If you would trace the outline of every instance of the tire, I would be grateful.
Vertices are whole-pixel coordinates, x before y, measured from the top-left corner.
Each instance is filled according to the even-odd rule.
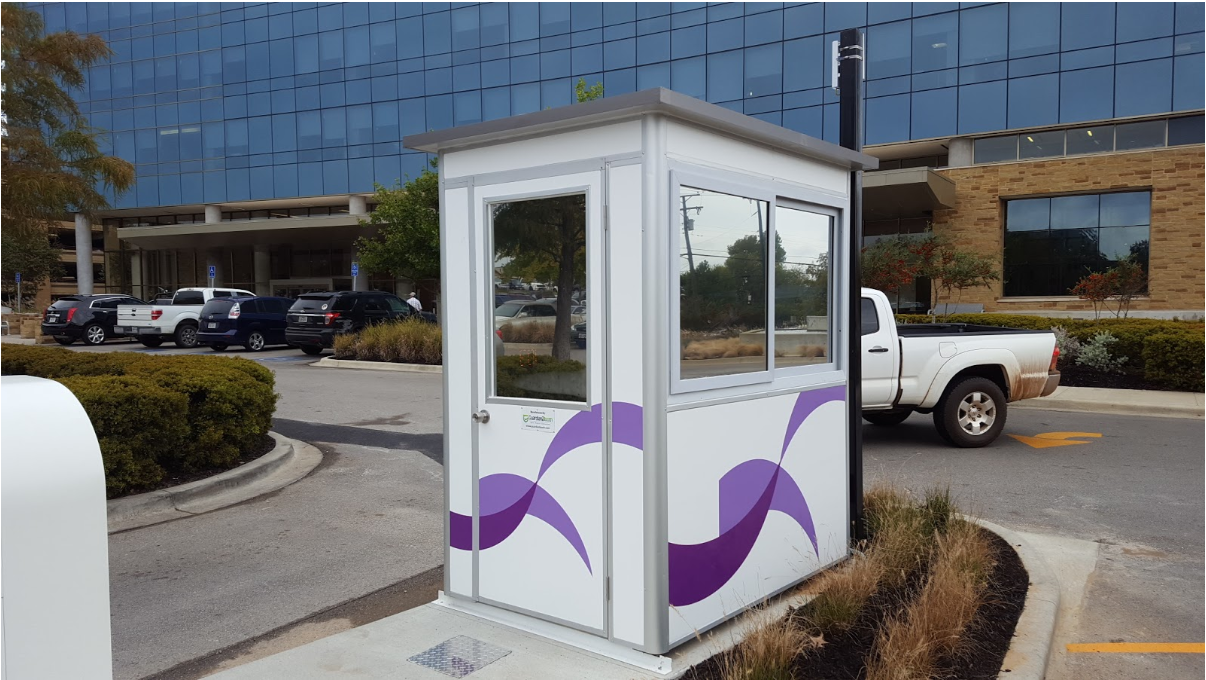
[[[75,339],[63,336],[55,336],[54,339],[57,343],[64,346],[72,345]]]
[[[221,352],[227,349],[228,345],[224,343],[214,343],[210,345],[210,349],[217,352]]]
[[[197,326],[193,324],[181,324],[176,330],[174,336],[174,342],[177,347],[184,348],[195,348],[198,344],[198,340],[197,336],[198,332]]]
[[[935,426],[940,435],[949,443],[960,448],[979,448],[992,443],[1002,433],[1007,417],[1007,403],[1001,388],[995,383],[985,378],[971,377],[961,381],[949,389],[933,412]]]
[[[267,344],[265,336],[259,331],[252,331],[248,338],[245,346],[248,351],[258,352],[264,350]]]
[[[102,345],[108,337],[103,327],[98,324],[91,324],[84,328],[81,337],[85,345]]]
[[[150,336],[148,337],[139,337],[138,339],[141,344],[149,348],[157,348],[164,342],[163,338],[155,336]]]
[[[911,415],[911,411],[906,410],[904,411],[884,411],[862,412],[862,418],[871,424],[880,427],[888,427],[895,426],[903,422]]]
[[[322,354],[323,348],[319,346],[308,345],[304,345],[299,348],[306,354],[312,356],[316,356]]]

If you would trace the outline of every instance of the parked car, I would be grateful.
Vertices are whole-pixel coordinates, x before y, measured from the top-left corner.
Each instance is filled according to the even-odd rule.
[[[250,351],[260,351],[271,345],[285,345],[286,316],[294,301],[286,297],[251,297],[213,298],[203,306],[199,318],[198,344],[208,346],[215,351],[222,351],[232,345],[241,345]]]
[[[507,302],[514,300],[534,300],[535,298],[530,295],[508,294],[495,294],[495,306],[496,308]]]
[[[904,421],[913,411],[932,415],[936,429],[948,443],[965,448],[986,446],[996,439],[1005,426],[1008,402],[1050,395],[1059,384],[1060,374],[1056,369],[1059,352],[1053,332],[964,324],[896,324],[888,298],[878,290],[862,289],[862,418],[878,426],[894,426]]]
[[[390,321],[418,317],[430,323],[435,323],[435,314],[416,311],[396,295],[382,292],[341,291],[306,294],[299,296],[288,311],[286,322],[286,341],[291,346],[298,347],[308,355],[319,355],[323,349],[332,347],[336,335],[358,332],[367,326]]]
[[[586,331],[586,322],[584,321],[576,324],[572,327],[572,337],[578,349],[585,349],[587,344]]]
[[[118,308],[118,325],[114,327],[116,333],[135,337],[146,347],[157,347],[167,340],[173,340],[178,347],[190,348],[197,346],[200,313],[204,305],[213,298],[255,297],[254,293],[242,289],[222,288],[182,288],[174,294],[171,305],[123,304]]]
[[[120,305],[140,305],[144,302],[129,295],[115,294],[97,294],[93,295],[74,295],[61,298],[49,306],[44,314],[41,330],[43,335],[52,336],[59,344],[70,345],[78,339],[89,345],[100,345],[110,338],[122,335],[114,329]]]

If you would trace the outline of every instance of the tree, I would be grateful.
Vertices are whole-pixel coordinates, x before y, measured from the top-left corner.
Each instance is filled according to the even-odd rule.
[[[109,207],[106,192],[122,193],[134,183],[134,166],[124,160],[101,153],[100,131],[90,127],[67,90],[84,86],[84,69],[112,53],[102,39],[94,35],[82,36],[70,31],[46,35],[40,15],[17,4],[4,3],[0,13],[4,34],[2,49],[5,66],[3,70],[5,131],[0,148],[0,173],[2,188],[0,207],[5,252],[13,248],[14,256],[5,255],[2,276],[6,284],[11,283],[17,270],[23,274],[23,289],[42,283],[32,272],[48,272],[49,226],[77,212],[90,217]]]
[[[438,279],[440,274],[439,185],[435,161],[431,161],[431,169],[424,169],[417,178],[407,180],[405,185],[396,184],[391,188],[375,184],[377,205],[367,219],[359,221],[363,225],[381,225],[379,232],[373,237],[360,237],[356,243],[360,265],[369,273],[388,274],[416,281],[427,279]]]
[[[948,244],[944,244],[936,257],[921,273],[931,278],[933,286],[945,293],[943,297],[949,302],[953,291],[956,292],[955,304],[960,303],[963,289],[986,286],[1000,278],[994,259],[990,256],[977,253],[956,250]]]
[[[880,239],[871,245],[864,247],[861,253],[862,263],[861,269],[863,286],[878,290],[893,296],[904,286],[912,284],[921,274],[923,259],[920,255],[923,249],[916,247],[911,248],[906,239],[898,236]]]
[[[4,271],[3,291],[13,307],[17,307],[16,300],[17,285],[15,281],[15,274],[20,273],[22,277],[20,306],[24,309],[32,308],[33,300],[42,284],[57,273],[60,267],[59,252],[52,244],[50,238],[22,237],[10,233],[6,230],[0,230],[0,269]]]
[[[1116,285],[1115,293],[1118,300],[1118,310],[1115,316],[1128,317],[1130,304],[1135,297],[1147,291],[1148,278],[1145,270],[1136,257],[1129,256],[1122,259],[1109,271],[1114,274]]]

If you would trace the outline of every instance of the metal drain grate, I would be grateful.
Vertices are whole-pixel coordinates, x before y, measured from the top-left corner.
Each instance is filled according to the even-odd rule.
[[[456,636],[409,658],[411,662],[434,670],[454,678],[462,678],[512,653],[508,650],[467,636]]]

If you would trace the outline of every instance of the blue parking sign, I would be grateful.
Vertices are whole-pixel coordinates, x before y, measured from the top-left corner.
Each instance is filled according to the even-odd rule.
[[[22,273],[18,272],[15,275],[15,283],[20,283],[21,281],[21,274]]]
[[[216,266],[211,264],[208,268],[208,278],[216,278]]]
[[[351,274],[353,277],[358,276],[359,267],[358,266],[358,262],[353,262],[351,266]]]

